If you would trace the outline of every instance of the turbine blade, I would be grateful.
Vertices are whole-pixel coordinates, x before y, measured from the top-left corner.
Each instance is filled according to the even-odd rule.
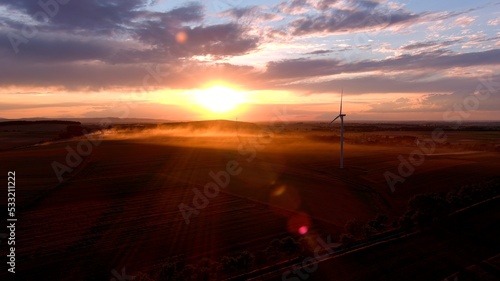
[[[341,93],[340,109],[340,114],[342,114],[342,107],[343,93],[343,87]]]
[[[336,120],[340,117],[340,115],[338,116],[332,120],[329,124],[330,125]]]

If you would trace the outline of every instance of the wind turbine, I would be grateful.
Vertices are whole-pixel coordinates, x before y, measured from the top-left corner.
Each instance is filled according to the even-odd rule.
[[[343,93],[343,89],[342,87],[340,106],[340,111],[339,115],[332,120],[329,124],[330,125],[336,120],[339,118],[340,118],[341,122],[341,128],[340,147],[340,168],[343,169],[343,155],[344,137],[344,118],[346,115],[347,114],[342,114],[342,105]]]

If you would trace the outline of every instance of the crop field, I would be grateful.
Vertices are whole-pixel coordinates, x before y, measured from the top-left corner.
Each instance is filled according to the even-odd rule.
[[[318,237],[338,237],[344,230],[345,223],[353,219],[366,222],[381,214],[387,215],[391,221],[404,214],[409,199],[416,194],[432,192],[446,192],[458,187],[497,177],[500,170],[499,151],[466,151],[437,145],[432,153],[425,154],[420,164],[413,167],[414,171],[391,189],[384,174],[388,171],[398,175],[398,165],[416,149],[418,145],[376,145],[347,143],[345,147],[345,169],[339,169],[338,143],[312,140],[305,131],[293,130],[264,137],[258,132],[177,131],[157,129],[136,131],[118,130],[44,144],[0,152],[2,171],[15,170],[18,211],[17,260],[24,280],[34,280],[38,275],[53,280],[108,280],[123,269],[130,275],[148,274],[153,277],[169,258],[181,259],[188,264],[196,264],[204,260],[214,261],[246,251],[255,256],[264,255],[273,241],[293,237],[306,239],[314,249]],[[275,257],[259,264],[263,267],[286,261],[287,257]],[[228,278],[234,275],[226,272],[218,276]],[[56,162],[62,165],[54,168]]]

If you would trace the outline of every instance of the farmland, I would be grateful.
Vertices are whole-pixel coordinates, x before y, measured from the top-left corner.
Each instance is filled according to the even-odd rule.
[[[392,222],[405,213],[410,198],[418,193],[445,193],[455,188],[497,178],[500,170],[499,152],[496,148],[498,131],[479,132],[475,131],[447,133],[453,145],[440,144],[407,176],[391,190],[384,174],[388,171],[397,174],[401,156],[407,159],[418,146],[414,143],[377,143],[349,141],[368,137],[366,132],[352,132],[346,136],[345,169],[338,169],[339,150],[335,131],[314,131],[301,124],[289,124],[279,131],[273,126],[214,122],[213,126],[120,126],[100,133],[0,152],[2,171],[16,170],[18,214],[16,252],[21,277],[30,281],[41,275],[51,280],[107,280],[126,268],[126,274],[157,279],[163,276],[166,263],[196,265],[202,263],[215,263],[230,257],[252,255],[252,266],[241,266],[252,270],[286,261],[296,256],[270,250],[277,241],[286,242],[287,236],[307,242],[312,250],[317,246],[317,238],[331,236],[338,239],[346,223],[354,219],[366,223],[382,213]],[[245,269],[229,269],[207,266],[206,275],[215,280],[243,274]],[[217,183],[214,176],[223,172],[230,176],[217,178],[228,183],[210,194],[204,189],[208,183]],[[412,131],[402,135],[423,139],[430,136],[430,132]],[[370,132],[370,137],[399,135],[399,131]],[[54,161],[69,169],[55,171]],[[228,162],[240,173],[228,173]],[[349,270],[361,270],[358,264],[351,262]],[[84,155],[77,155],[83,143],[87,146]],[[181,211],[179,204],[189,207]],[[474,148],[471,143],[485,146]]]

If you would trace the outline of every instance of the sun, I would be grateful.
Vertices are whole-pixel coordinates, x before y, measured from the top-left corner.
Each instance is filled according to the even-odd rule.
[[[224,113],[233,110],[238,106],[245,103],[245,95],[244,93],[222,85],[215,85],[210,87],[200,90],[195,93],[195,98],[197,102],[202,106],[211,111],[217,113]]]

